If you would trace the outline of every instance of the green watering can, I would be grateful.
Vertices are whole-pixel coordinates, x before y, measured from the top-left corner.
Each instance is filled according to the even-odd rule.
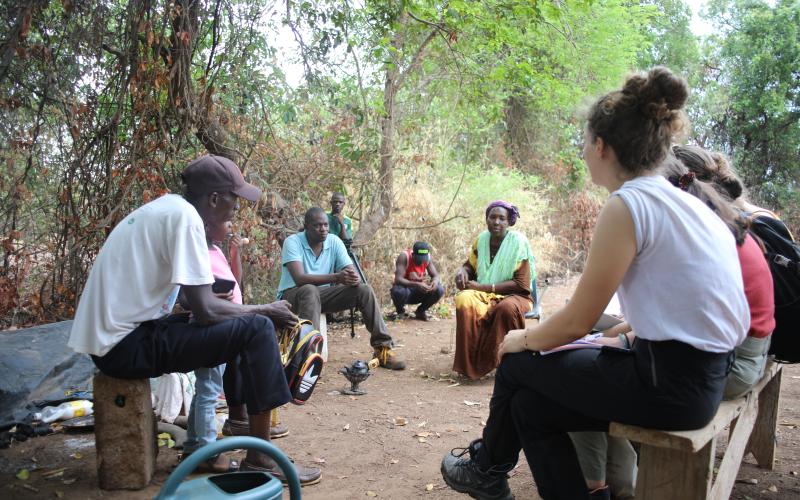
[[[182,482],[202,462],[220,453],[236,449],[252,449],[265,453],[273,459],[284,473],[288,481],[291,500],[301,500],[301,487],[295,468],[281,450],[267,441],[249,436],[229,437],[204,446],[185,458],[170,475],[155,500],[201,499],[206,500],[274,500],[281,499],[283,488],[281,481],[265,472],[236,472],[213,475]]]

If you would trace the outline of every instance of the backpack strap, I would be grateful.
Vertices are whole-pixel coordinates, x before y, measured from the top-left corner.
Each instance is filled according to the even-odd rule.
[[[764,214],[769,217],[777,220],[781,219],[773,212],[769,210],[762,208],[758,208],[758,209],[751,212],[748,212],[748,214],[754,217],[760,216],[755,214]]]
[[[765,254],[768,256],[770,261],[774,262],[775,264],[786,268],[800,276],[800,264],[788,258],[781,254],[771,253]]]

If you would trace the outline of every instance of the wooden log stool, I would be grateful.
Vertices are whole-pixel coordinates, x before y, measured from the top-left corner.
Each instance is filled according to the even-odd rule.
[[[738,399],[722,402],[715,416],[708,425],[701,429],[689,431],[662,431],[615,423],[610,423],[609,434],[641,443],[639,470],[636,487],[636,498],[650,500],[680,499],[685,500],[726,500],[730,496],[742,459],[748,452],[752,452],[759,466],[771,470],[774,464],[775,452],[775,438],[781,379],[781,365],[769,361],[761,380],[744,396]],[[718,434],[730,425],[729,438],[725,452],[715,478],[714,471],[716,441]]]
[[[149,379],[128,380],[113,378],[98,372],[94,378],[94,406],[98,477],[100,488],[106,490],[141,489],[147,486],[153,477],[158,449],[157,443],[156,420],[153,409]]]

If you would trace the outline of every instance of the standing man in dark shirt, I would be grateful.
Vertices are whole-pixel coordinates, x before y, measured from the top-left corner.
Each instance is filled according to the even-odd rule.
[[[331,206],[331,212],[327,214],[329,229],[329,233],[338,236],[344,242],[349,243],[352,238],[352,220],[343,214],[343,209],[346,202],[345,197],[341,192],[333,192],[330,202]]]

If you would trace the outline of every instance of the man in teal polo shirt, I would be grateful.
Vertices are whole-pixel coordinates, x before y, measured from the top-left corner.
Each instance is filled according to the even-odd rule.
[[[391,349],[393,341],[386,328],[377,299],[371,287],[361,281],[341,239],[329,233],[328,215],[320,207],[313,207],[306,212],[304,220],[304,231],[289,236],[283,243],[281,277],[278,289],[278,297],[290,302],[293,310],[299,317],[311,320],[315,328],[319,328],[320,314],[345,310],[356,307],[361,312],[367,329],[371,335],[370,342],[382,367],[399,370],[405,369],[405,361]]]

